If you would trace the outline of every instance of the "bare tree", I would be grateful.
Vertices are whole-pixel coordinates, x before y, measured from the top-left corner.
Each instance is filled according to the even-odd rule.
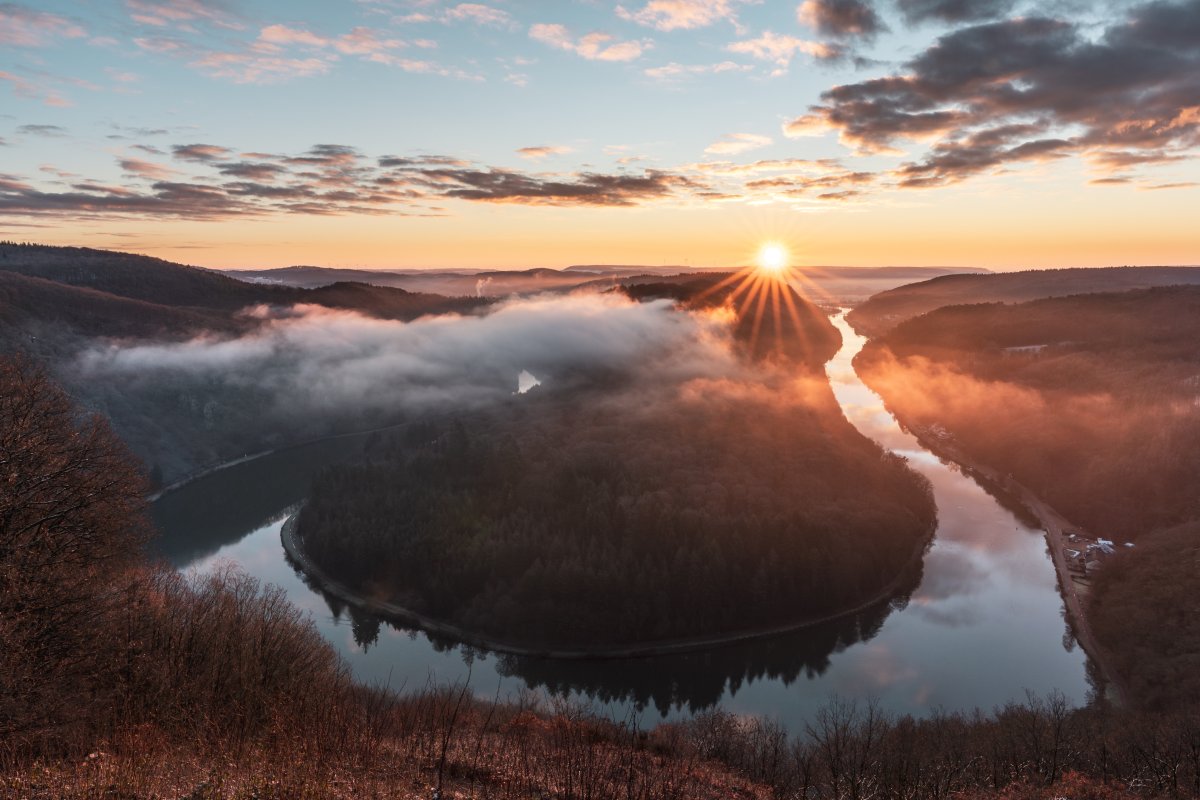
[[[0,620],[0,659],[0,739],[52,734],[72,723],[72,706],[105,702],[103,672],[115,662],[105,656],[104,637],[111,632],[99,622],[131,592],[130,568],[138,563],[148,527],[142,514],[142,479],[107,425],[99,417],[78,417],[68,397],[40,370],[22,359],[0,360]]]

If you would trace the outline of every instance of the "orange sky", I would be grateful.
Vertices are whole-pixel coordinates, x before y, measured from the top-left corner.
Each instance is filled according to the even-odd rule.
[[[203,222],[166,221],[109,223],[92,235],[64,229],[38,238],[50,243],[83,244],[142,252],[176,261],[218,268],[264,268],[302,264],[344,267],[559,267],[584,263],[669,264],[724,267],[748,263],[763,240],[785,241],[796,265],[969,265],[996,269],[1133,264],[1168,265],[1200,263],[1200,231],[1186,193],[1118,186],[1089,188],[1079,192],[1051,181],[1030,193],[981,183],[933,191],[894,192],[857,205],[807,212],[780,205],[723,204],[712,206],[590,209],[461,204],[446,218],[417,218],[369,216],[291,217]]]
[[[747,263],[764,239],[787,241],[796,265],[916,265],[1014,268],[1200,263],[1200,53],[1183,33],[1200,24],[1196,0],[1150,0],[1058,7],[1027,0],[973,4],[855,0],[642,0],[565,3],[400,0],[307,4],[150,0],[104,5],[49,0],[0,4],[0,238],[135,251],[213,268],[265,268],[301,264],[367,268],[564,266],[588,262],[727,267]]]

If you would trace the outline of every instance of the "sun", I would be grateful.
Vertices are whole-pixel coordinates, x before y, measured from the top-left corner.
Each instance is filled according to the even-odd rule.
[[[758,251],[757,260],[760,269],[769,273],[781,273],[788,265],[788,251],[784,246],[776,242],[767,242],[762,245]]]

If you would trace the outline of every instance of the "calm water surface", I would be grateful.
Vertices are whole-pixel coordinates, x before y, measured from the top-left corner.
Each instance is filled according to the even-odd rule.
[[[733,712],[772,716],[796,726],[833,695],[877,698],[889,710],[919,714],[935,710],[986,710],[1032,691],[1043,694],[1056,689],[1078,704],[1087,700],[1086,656],[1068,637],[1054,572],[1041,531],[1025,524],[955,466],[943,463],[898,426],[878,398],[856,376],[850,362],[865,342],[838,316],[844,345],[826,369],[846,417],[864,434],[905,457],[933,483],[940,524],[921,570],[903,596],[854,617],[785,636],[685,656],[594,662],[560,662],[510,657],[465,649],[415,631],[398,629],[329,600],[308,585],[285,560],[278,533],[289,508],[302,499],[313,474],[324,466],[355,456],[367,437],[353,436],[305,446],[226,469],[170,493],[154,505],[162,532],[161,552],[181,569],[207,570],[232,561],[254,576],[283,587],[293,602],[310,613],[319,629],[364,681],[411,687],[466,679],[480,695],[512,694],[528,687],[589,698],[619,717],[635,713],[645,725],[717,704]]]

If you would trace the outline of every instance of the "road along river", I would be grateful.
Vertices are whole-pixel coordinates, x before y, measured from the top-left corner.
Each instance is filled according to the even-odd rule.
[[[357,455],[370,434],[308,444],[231,466],[167,493],[153,505],[163,534],[158,549],[178,568],[204,571],[232,561],[259,579],[282,586],[364,681],[411,687],[466,679],[482,696],[531,688],[588,699],[618,717],[637,713],[644,725],[718,704],[732,712],[771,716],[796,727],[831,696],[875,697],[890,711],[921,714],[936,710],[988,710],[1007,701],[1058,690],[1078,704],[1088,700],[1087,658],[1069,634],[1044,533],[1029,516],[1010,509],[951,462],[943,462],[897,424],[878,397],[856,377],[851,362],[864,343],[840,317],[833,319],[843,336],[843,347],[827,367],[834,392],[848,419],[865,435],[905,457],[932,483],[940,521],[922,569],[898,596],[849,617],[784,634],[693,652],[646,658],[566,661],[490,653],[419,631],[394,627],[310,586],[284,554],[279,532],[291,509],[303,499],[312,476],[323,467]]]

